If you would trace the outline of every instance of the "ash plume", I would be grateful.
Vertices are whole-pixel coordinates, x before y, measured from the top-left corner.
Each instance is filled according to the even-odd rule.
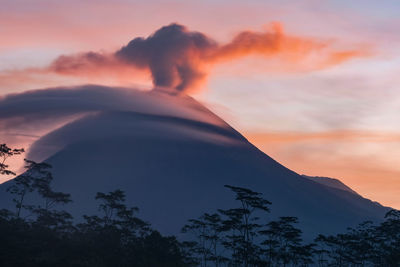
[[[63,55],[56,59],[49,68],[52,72],[71,75],[80,75],[93,72],[100,69],[113,69],[121,67],[149,71],[155,88],[163,88],[178,93],[200,86],[206,79],[211,67],[214,65],[252,55],[258,55],[262,61],[272,57],[278,57],[282,61],[291,65],[300,64],[310,58],[319,59],[314,64],[314,68],[319,69],[325,68],[353,58],[363,57],[368,54],[364,49],[340,50],[333,47],[332,41],[321,40],[313,38],[295,36],[284,33],[283,28],[279,23],[274,23],[271,27],[262,32],[250,31],[243,31],[239,33],[229,42],[225,44],[221,44],[201,32],[191,31],[183,25],[171,24],[161,28],[147,38],[139,37],[134,39],[117,51],[108,54],[104,53],[89,52],[73,55]]]

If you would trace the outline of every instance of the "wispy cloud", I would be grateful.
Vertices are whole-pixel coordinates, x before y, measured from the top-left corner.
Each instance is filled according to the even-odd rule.
[[[134,39],[120,49],[114,52],[86,52],[70,55],[63,55],[54,60],[48,68],[32,69],[27,69],[20,72],[16,71],[8,73],[8,81],[15,77],[22,80],[24,76],[37,72],[42,74],[46,72],[75,77],[91,77],[112,76],[121,81],[135,81],[140,76],[151,75],[154,87],[172,89],[177,93],[191,89],[195,89],[204,83],[212,67],[218,64],[229,62],[250,56],[256,56],[258,60],[263,61],[274,59],[274,64],[288,66],[292,69],[297,67],[297,71],[307,71],[328,68],[354,58],[360,58],[370,56],[370,50],[364,47],[354,47],[347,49],[339,49],[335,47],[335,41],[291,35],[285,33],[281,24],[275,23],[261,32],[247,30],[239,33],[229,42],[221,44],[203,33],[190,30],[184,26],[177,24],[172,24],[161,28],[147,38],[138,37]]]
[[[185,101],[186,97],[176,97],[158,92],[150,91],[142,91],[132,88],[110,87],[95,85],[84,85],[86,86],[68,87],[60,87],[29,91],[21,93],[6,95],[0,99],[0,135],[5,134],[9,135],[16,132],[25,134],[31,137],[38,134],[43,129],[53,128],[78,117],[90,113],[113,111],[127,111],[166,116],[171,116],[221,125],[222,120],[216,118],[210,121],[210,115],[204,116],[203,111],[191,108],[188,104],[189,102]]]
[[[400,172],[396,159],[400,158],[400,132],[364,131],[328,131],[324,132],[305,133],[283,132],[249,132],[244,135],[261,149],[284,165],[299,173],[310,175],[331,177],[339,179],[362,195],[386,205],[396,207],[400,206],[398,195],[400,191],[400,185],[398,179]]]

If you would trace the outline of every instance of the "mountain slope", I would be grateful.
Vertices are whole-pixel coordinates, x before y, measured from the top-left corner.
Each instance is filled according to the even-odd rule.
[[[349,187],[339,180],[334,178],[325,177],[317,176],[313,176],[301,175],[304,177],[311,180],[326,186],[343,190],[358,195],[358,193]]]
[[[318,233],[331,233],[343,230],[365,220],[381,220],[387,209],[354,193],[321,184],[297,174],[281,165],[259,150],[217,116],[191,98],[181,98],[170,106],[181,105],[197,116],[177,113],[150,112],[148,108],[128,110],[109,109],[85,116],[56,130],[41,138],[32,146],[29,157],[35,160],[45,160],[53,165],[55,178],[54,185],[57,190],[71,193],[74,202],[66,208],[76,216],[96,212],[94,197],[97,191],[106,192],[120,188],[126,192],[129,204],[141,207],[140,215],[163,233],[177,234],[187,219],[198,217],[204,212],[211,212],[219,208],[228,208],[234,205],[233,194],[224,188],[226,184],[244,187],[263,193],[265,197],[272,202],[272,217],[281,216],[298,216],[305,234],[310,237]],[[0,185],[0,201],[3,206],[10,206],[9,197],[4,191],[11,182]]]

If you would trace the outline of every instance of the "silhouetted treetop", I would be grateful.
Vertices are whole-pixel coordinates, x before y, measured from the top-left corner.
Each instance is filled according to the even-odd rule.
[[[24,149],[16,149],[8,147],[6,144],[0,144],[0,175],[14,175],[16,174],[12,171],[8,169],[10,167],[6,164],[6,160],[10,157],[16,155],[22,154],[24,151]]]

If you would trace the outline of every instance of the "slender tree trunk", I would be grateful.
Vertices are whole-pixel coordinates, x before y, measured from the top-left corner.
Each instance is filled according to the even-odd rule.
[[[25,190],[21,195],[19,203],[17,203],[17,213],[16,211],[17,215],[17,218],[20,218],[20,213],[22,208],[23,200],[24,202]]]

